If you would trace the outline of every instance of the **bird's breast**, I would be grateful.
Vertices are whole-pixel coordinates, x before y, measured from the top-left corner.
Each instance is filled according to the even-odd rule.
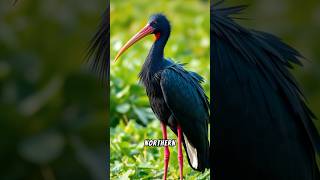
[[[154,112],[156,116],[159,120],[167,123],[168,120],[171,114],[171,113],[162,95],[157,96],[153,95],[147,97],[149,97],[150,106],[153,111]]]
[[[145,88],[146,89],[146,93],[149,99],[150,106],[156,116],[160,121],[167,122],[171,114],[171,113],[164,99],[160,84],[161,72],[161,70],[153,71],[148,70],[144,67],[140,73],[139,76],[141,82]]]

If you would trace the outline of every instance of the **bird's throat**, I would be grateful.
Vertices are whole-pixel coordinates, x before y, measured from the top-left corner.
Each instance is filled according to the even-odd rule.
[[[155,39],[154,43],[150,50],[149,54],[147,58],[148,58],[147,60],[153,61],[162,60],[164,56],[164,49],[170,34],[170,32],[166,33],[166,32],[159,33],[161,32],[154,33]]]
[[[155,41],[156,41],[160,39],[160,34],[161,36],[160,32],[156,32],[158,33],[155,33]]]
[[[168,39],[169,35],[170,34],[162,33],[155,33],[155,37],[157,38],[153,44],[146,59],[144,63],[141,71],[139,74],[140,79],[145,86],[149,80],[153,78],[154,74],[156,73],[163,68],[163,66],[164,60],[163,62],[164,56],[164,48]]]

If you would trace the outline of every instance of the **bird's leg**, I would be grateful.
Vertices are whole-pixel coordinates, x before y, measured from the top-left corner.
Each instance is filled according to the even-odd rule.
[[[180,180],[184,179],[183,178],[183,161],[182,146],[182,142],[181,144],[182,138],[182,130],[180,125],[178,124],[177,128],[178,138],[178,156],[179,166]]]
[[[168,165],[170,156],[170,152],[168,146],[165,146],[164,149],[164,171],[163,180],[166,180],[167,176]],[[161,122],[162,129],[163,139],[166,140],[167,140],[167,131],[166,127],[167,128],[165,123],[163,122]]]

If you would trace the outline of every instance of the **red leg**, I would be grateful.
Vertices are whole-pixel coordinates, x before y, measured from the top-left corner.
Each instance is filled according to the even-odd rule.
[[[181,144],[182,138],[182,130],[180,125],[178,124],[177,128],[178,136],[178,156],[179,166],[180,180],[184,179],[183,178],[183,161],[182,146],[182,142]]]
[[[167,176],[168,165],[170,156],[170,152],[168,146],[165,146],[164,149],[164,171],[163,180],[166,180]],[[167,137],[167,133],[166,124],[162,122],[161,123],[162,129],[163,139],[165,139],[166,141]]]

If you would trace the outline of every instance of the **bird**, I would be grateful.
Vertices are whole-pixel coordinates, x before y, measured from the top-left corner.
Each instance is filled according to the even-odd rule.
[[[304,57],[296,50],[272,34],[246,28],[238,24],[235,19],[240,19],[239,14],[248,7],[245,5],[225,7],[223,0],[211,5],[210,16],[210,32],[211,94],[211,110],[212,138],[210,148],[213,177],[217,180],[239,179],[254,180],[319,180],[320,176],[316,161],[316,157],[320,149],[319,135],[313,121],[316,117],[308,107],[302,91],[290,71],[295,65],[302,65],[301,61]]]
[[[170,35],[171,30],[171,26],[169,21],[165,15],[159,13],[151,16],[146,26],[137,33],[120,49],[115,58],[115,61],[132,45],[144,37],[150,34],[154,34],[155,40],[152,46],[139,74],[140,81],[145,88],[150,104],[152,110],[161,123],[163,139],[167,139],[167,125],[178,137],[178,158],[180,179],[183,179],[183,163],[182,144],[183,144],[187,157],[190,166],[194,169],[202,172],[209,167],[209,140],[208,133],[209,111],[209,101],[200,83],[204,81],[201,76],[194,72],[184,69],[183,64],[179,64],[174,62],[170,59],[164,57],[164,49]],[[164,172],[163,179],[166,179],[170,154],[169,148],[165,145],[164,150]]]

